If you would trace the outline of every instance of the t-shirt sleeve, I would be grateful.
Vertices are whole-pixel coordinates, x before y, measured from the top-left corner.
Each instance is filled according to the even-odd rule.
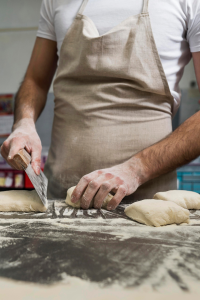
[[[51,0],[42,0],[42,2],[40,12],[40,17],[38,29],[37,34],[37,36],[55,41],[56,41],[56,37],[54,25],[54,20],[53,1]]]
[[[198,0],[188,0],[188,24],[187,39],[189,43],[191,53],[192,52],[199,52],[200,50],[200,1]]]

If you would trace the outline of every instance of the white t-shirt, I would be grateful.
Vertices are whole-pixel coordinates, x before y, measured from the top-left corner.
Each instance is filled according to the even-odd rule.
[[[178,84],[183,74],[184,68],[191,58],[191,52],[196,52],[200,51],[200,0],[149,0],[149,13],[154,37],[158,51],[174,101],[173,113],[175,114],[180,104],[180,92]],[[59,56],[62,43],[65,36],[72,22],[78,11],[83,0],[43,0],[41,6],[39,26],[37,36],[56,41]],[[107,32],[113,27],[132,15],[141,13],[144,0],[89,0],[83,13],[92,19],[101,35]]]

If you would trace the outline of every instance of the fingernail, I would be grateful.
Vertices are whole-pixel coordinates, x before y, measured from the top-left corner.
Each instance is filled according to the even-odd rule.
[[[95,210],[96,209],[100,209],[100,207],[96,205],[94,205]]]
[[[97,209],[101,209],[101,204],[100,206],[98,202],[97,204],[94,204],[94,208]]]
[[[8,159],[11,159],[11,156],[9,154]]]
[[[73,196],[71,196],[71,202],[74,203],[76,202],[76,198]]]
[[[109,205],[107,206],[107,210],[113,210],[113,207]]]
[[[88,210],[87,209],[90,207],[88,206],[82,205],[82,209]]]

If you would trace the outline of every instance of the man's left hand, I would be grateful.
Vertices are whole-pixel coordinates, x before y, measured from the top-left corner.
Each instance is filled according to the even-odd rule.
[[[93,198],[94,198],[94,208],[100,209],[102,205],[104,200],[110,191],[115,193],[112,199],[109,203],[107,207],[108,210],[113,210],[117,207],[124,197],[129,195],[136,191],[139,186],[139,179],[133,167],[128,160],[126,162],[116,166],[109,168],[94,171],[82,177],[76,187],[72,194],[71,201],[75,203],[80,200],[81,202],[81,207],[84,209],[88,209]]]

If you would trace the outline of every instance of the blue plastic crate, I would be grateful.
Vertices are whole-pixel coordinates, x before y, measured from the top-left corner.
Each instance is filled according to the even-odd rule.
[[[185,166],[177,170],[177,181],[178,189],[180,190],[184,190],[193,191],[199,193],[200,193],[200,166],[195,166],[187,165],[189,166]]]

